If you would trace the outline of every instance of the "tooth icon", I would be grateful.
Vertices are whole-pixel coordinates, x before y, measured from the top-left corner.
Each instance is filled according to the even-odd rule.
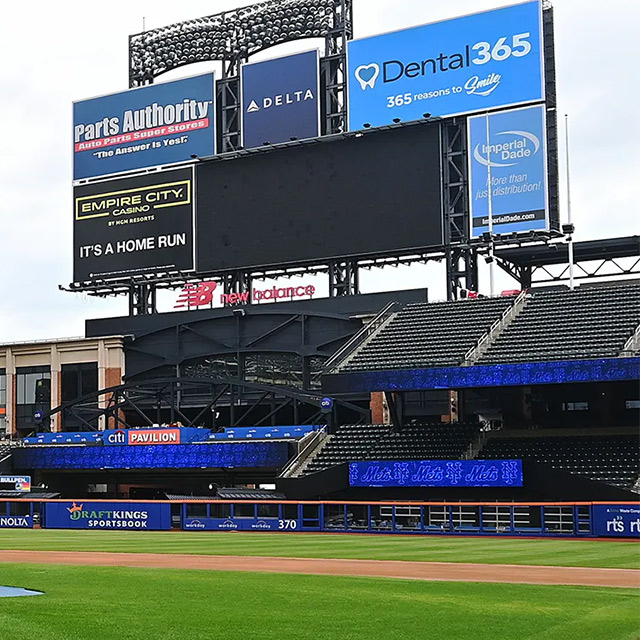
[[[368,87],[374,89],[376,80],[380,72],[379,64],[373,63],[366,65],[361,65],[355,69],[355,76],[359,83],[363,91]]]

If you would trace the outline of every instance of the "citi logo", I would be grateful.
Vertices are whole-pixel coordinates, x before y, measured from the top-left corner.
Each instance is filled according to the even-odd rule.
[[[252,100],[247,107],[246,113],[254,113],[261,110],[295,104],[315,99],[315,95],[312,89],[307,88],[306,90],[301,90],[262,98],[259,105],[256,100]]]
[[[531,157],[537,153],[540,147],[540,141],[538,137],[530,132],[515,130],[511,131],[496,132],[495,136],[514,136],[511,140],[494,144],[479,144],[475,146],[473,153],[474,159],[482,165],[494,167],[507,167],[516,165],[520,161]]]

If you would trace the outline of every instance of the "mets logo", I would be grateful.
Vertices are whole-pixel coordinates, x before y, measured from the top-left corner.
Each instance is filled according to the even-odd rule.
[[[206,306],[211,304],[213,300],[213,293],[218,285],[215,281],[208,281],[195,284],[188,284],[183,287],[182,291],[177,300],[174,309]]]
[[[73,507],[67,508],[67,511],[71,514],[82,511],[83,507],[83,504],[78,505],[74,502],[73,501],[72,506]]]

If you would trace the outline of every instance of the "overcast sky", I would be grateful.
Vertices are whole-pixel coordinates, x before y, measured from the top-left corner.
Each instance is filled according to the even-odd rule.
[[[128,88],[128,35],[141,31],[143,16],[149,29],[243,5],[242,0],[220,1],[110,0],[109,4],[68,0],[50,3],[38,0],[30,3],[18,2],[4,3],[0,29],[0,215],[2,246],[0,262],[0,342],[40,339],[84,334],[84,318],[126,314],[125,298],[98,300],[57,290],[59,284],[68,284],[72,278],[72,190],[71,183],[72,101]],[[640,220],[637,191],[640,180],[640,119],[636,113],[640,98],[637,69],[637,38],[640,31],[640,2],[636,0],[558,0],[554,1],[559,114],[569,113],[572,205],[578,240],[640,234]],[[355,38],[511,4],[499,0],[355,0]],[[362,286],[365,291],[427,286],[433,299],[445,296],[443,266],[374,270],[363,275]],[[166,80],[202,71],[202,65],[172,72]],[[177,293],[163,297],[163,309],[170,309]],[[292,50],[281,46],[266,53],[264,58]],[[316,45],[304,40],[295,48],[306,49]],[[500,279],[501,286],[509,287],[509,281]]]

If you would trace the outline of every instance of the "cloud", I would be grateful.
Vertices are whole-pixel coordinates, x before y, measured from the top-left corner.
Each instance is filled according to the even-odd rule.
[[[2,124],[0,143],[0,221],[2,236],[0,336],[3,341],[83,334],[85,317],[126,314],[125,299],[94,300],[57,290],[59,284],[67,284],[72,278],[71,101],[127,88],[128,35],[141,30],[143,15],[148,29],[234,7],[240,3],[193,0],[187,5],[166,0],[129,2],[113,0],[107,5],[74,1],[62,3],[7,3],[0,26],[0,116]],[[634,176],[640,175],[639,130],[634,109],[640,98],[635,69],[637,24],[640,18],[640,4],[631,0],[613,0],[586,8],[582,0],[561,0],[554,6],[559,118],[570,114],[572,202],[578,240],[639,233]],[[504,1],[451,0],[445,4],[416,0],[355,0],[355,36],[361,37],[513,3]],[[444,264],[430,268],[372,271],[364,277],[366,289],[429,286],[433,297],[444,297]],[[304,42],[265,53],[262,58],[284,50],[307,49],[314,43]],[[196,73],[189,67],[173,73],[173,77]]]

